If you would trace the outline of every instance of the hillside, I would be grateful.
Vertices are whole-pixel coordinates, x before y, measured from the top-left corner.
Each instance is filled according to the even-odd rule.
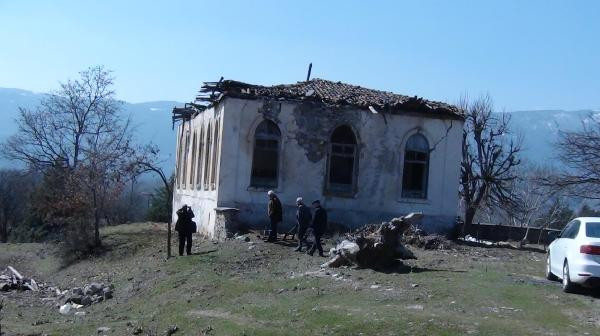
[[[54,298],[29,292],[0,292],[5,304],[2,326],[7,335],[165,335],[168,328],[177,327],[176,335],[402,335],[580,335],[583,329],[591,335],[600,333],[600,302],[594,293],[562,294],[559,284],[543,279],[545,253],[496,248],[456,245],[444,250],[422,250],[411,246],[418,259],[385,273],[356,268],[322,269],[318,266],[327,259],[293,252],[289,243],[267,244],[250,233],[249,242],[236,238],[219,243],[195,239],[194,255],[165,260],[165,225],[155,223],[138,223],[102,229],[105,252],[89,260],[69,261],[60,258],[55,244],[0,244],[0,272],[10,264],[26,276],[66,289],[92,282],[100,282],[114,285],[114,298],[78,310],[84,316],[60,315]],[[326,239],[325,248],[331,247],[331,240]]]

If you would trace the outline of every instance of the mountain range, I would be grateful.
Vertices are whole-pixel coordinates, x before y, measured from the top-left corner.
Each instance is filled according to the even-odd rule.
[[[143,144],[151,142],[159,146],[163,169],[170,175],[174,165],[175,141],[175,132],[172,128],[171,112],[173,107],[183,105],[183,103],[172,101],[150,101],[152,102],[134,103],[123,102],[123,113],[131,118],[137,142]],[[31,109],[36,107],[45,94],[41,93],[35,93],[27,90],[8,88],[0,88],[0,143],[8,137],[16,132],[17,128],[16,122],[19,112],[19,107]],[[15,166],[15,163],[0,159],[0,167],[5,166]]]
[[[549,164],[560,167],[553,144],[558,140],[559,130],[580,130],[583,124],[600,120],[600,111],[590,110],[567,111],[561,110],[532,110],[526,111],[502,112],[509,114],[511,118],[511,128],[514,134],[522,134],[524,148],[522,156],[527,162]],[[173,101],[151,101],[140,103],[130,103],[124,102],[123,112],[131,117],[135,129],[138,142],[143,143],[153,142],[159,146],[161,155],[164,160],[163,167],[169,174],[174,167],[175,137],[175,132],[172,128],[171,111],[174,106],[180,106],[184,103]],[[20,89],[0,88],[0,142],[4,141],[9,136],[15,133],[16,129],[15,120],[18,116],[18,107],[34,108],[45,94]],[[0,159],[0,166],[10,166],[16,164]]]

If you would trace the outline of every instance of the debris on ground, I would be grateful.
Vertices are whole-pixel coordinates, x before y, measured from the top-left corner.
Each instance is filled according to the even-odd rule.
[[[34,279],[29,278],[25,277],[19,273],[16,269],[11,266],[7,266],[7,270],[9,274],[0,274],[0,291],[20,290],[24,290],[39,291],[40,287]]]
[[[69,290],[64,290],[46,283],[38,283],[32,278],[25,277],[12,266],[8,266],[5,272],[0,273],[0,291],[8,292],[9,291],[29,291],[38,293],[45,301],[55,301],[61,315],[68,315],[73,313],[73,309],[78,309],[113,298],[114,285],[107,285],[100,283],[91,283],[81,287],[76,287]]]
[[[357,265],[363,268],[372,268],[376,269],[385,268],[395,264],[400,259],[404,260],[409,259],[416,259],[413,253],[404,246],[402,242],[402,237],[405,231],[410,228],[412,223],[422,218],[422,214],[418,213],[412,213],[406,216],[392,219],[390,222],[384,222],[379,225],[374,224],[368,225],[350,234],[335,247],[330,250],[331,260],[323,264],[322,267],[339,267],[345,265]]]
[[[455,244],[444,236],[437,234],[429,234],[423,230],[411,226],[403,235],[403,243],[420,248],[427,250],[450,250],[455,248]]]

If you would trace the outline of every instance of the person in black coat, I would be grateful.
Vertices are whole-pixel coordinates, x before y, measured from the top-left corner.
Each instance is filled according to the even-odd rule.
[[[296,217],[297,221],[298,246],[295,250],[301,252],[303,243],[308,247],[306,240],[306,232],[311,223],[312,215],[310,210],[304,203],[302,197],[298,197],[296,201],[297,207]]]
[[[282,206],[280,201],[274,192],[271,189],[268,193],[269,200],[268,207],[268,216],[270,220],[270,233],[267,242],[275,242],[277,239],[277,228],[278,224],[282,221],[283,214],[282,213]]]
[[[191,219],[195,217],[191,207],[184,204],[176,213],[178,217],[176,222],[175,229],[178,233],[179,241],[179,255],[183,257],[184,247],[187,255],[191,255],[192,241],[192,235],[196,230],[195,224]]]
[[[314,238],[314,243],[310,249],[307,253],[312,256],[317,248],[320,256],[324,257],[323,251],[320,240],[326,229],[327,225],[327,216],[326,209],[322,208],[319,200],[315,200],[312,204],[315,209],[314,215],[311,226],[313,230]]]

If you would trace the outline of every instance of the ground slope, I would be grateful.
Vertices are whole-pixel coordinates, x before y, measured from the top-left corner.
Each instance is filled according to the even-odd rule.
[[[3,328],[7,335],[96,335],[98,327],[109,327],[108,335],[131,335],[136,329],[142,335],[163,335],[170,325],[179,327],[176,335],[373,335],[539,335],[600,334],[600,301],[590,292],[569,295],[561,293],[559,285],[542,279],[545,255],[538,252],[517,251],[508,249],[458,246],[447,251],[424,251],[412,247],[419,259],[393,272],[385,273],[362,269],[344,269],[319,271],[324,259],[294,252],[285,244],[265,244],[252,234],[250,242],[232,240],[217,244],[209,241],[196,241],[195,255],[164,260],[164,224],[145,223],[111,227],[102,232],[107,251],[94,259],[67,264],[57,257],[57,247],[46,244],[0,244],[0,267],[11,265],[39,281],[49,281],[63,288],[77,286],[94,281],[113,283],[116,287],[115,298],[83,309],[87,314],[82,317],[60,315],[52,303],[25,293],[0,293],[5,300]]]

